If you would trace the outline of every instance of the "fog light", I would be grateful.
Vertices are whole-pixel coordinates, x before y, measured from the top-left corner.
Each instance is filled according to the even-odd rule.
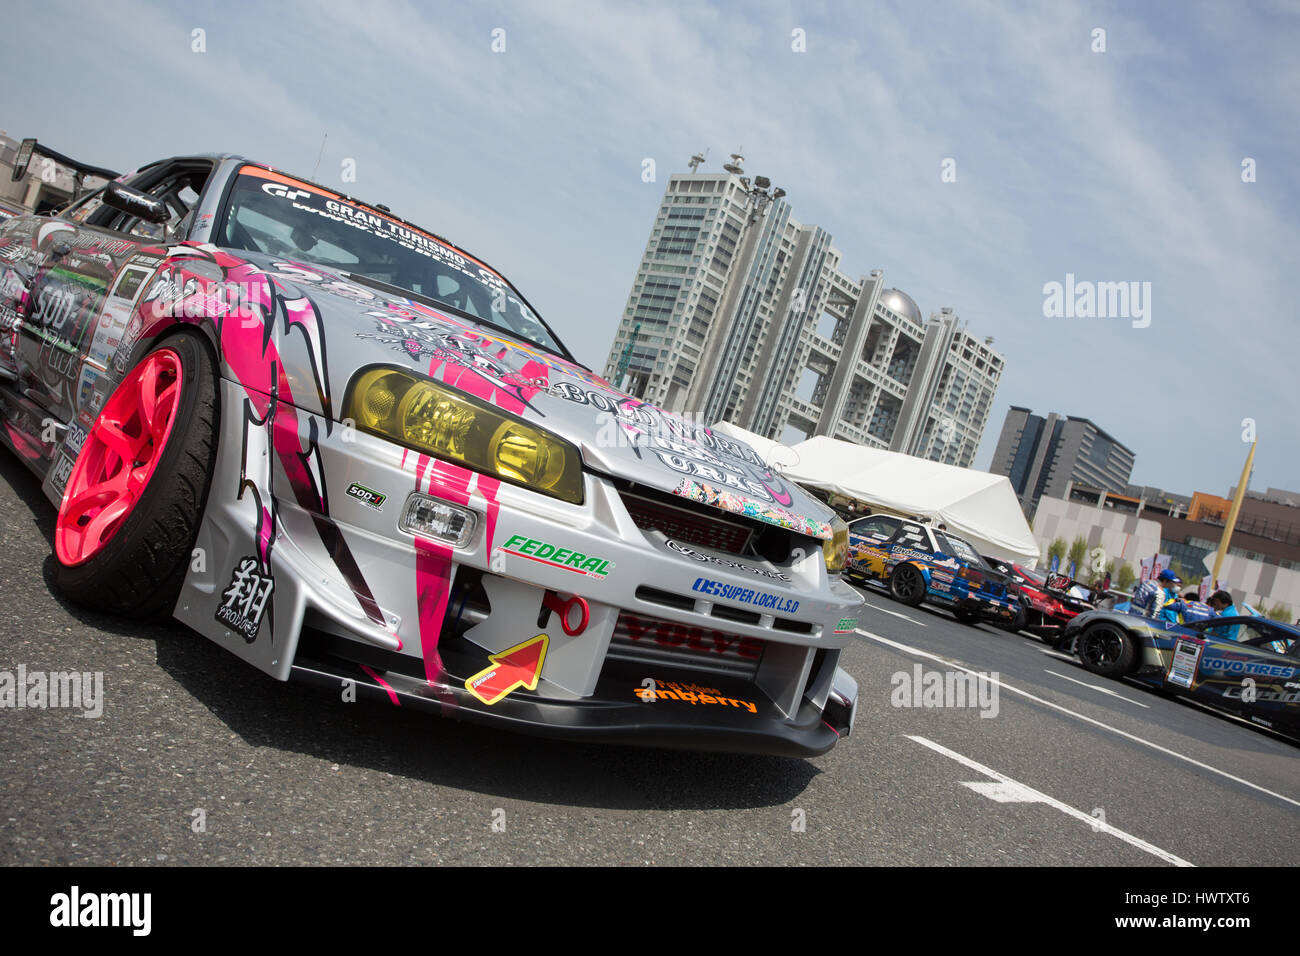
[[[473,538],[477,525],[477,514],[472,510],[438,499],[414,492],[407,500],[398,527],[406,533],[435,539],[459,548],[465,547]]]

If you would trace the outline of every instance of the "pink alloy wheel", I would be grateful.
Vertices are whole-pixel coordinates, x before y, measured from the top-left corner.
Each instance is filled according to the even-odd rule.
[[[55,528],[55,551],[61,564],[71,567],[85,563],[101,551],[125,521],[145,489],[165,449],[179,406],[182,368],[179,354],[171,349],[161,349],[148,355],[116,388],[92,426],[67,484]]]

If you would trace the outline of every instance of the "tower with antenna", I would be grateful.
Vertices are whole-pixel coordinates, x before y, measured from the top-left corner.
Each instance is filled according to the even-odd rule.
[[[702,152],[692,155],[688,165],[692,174],[696,173],[699,166],[703,164],[707,159],[708,149]]]

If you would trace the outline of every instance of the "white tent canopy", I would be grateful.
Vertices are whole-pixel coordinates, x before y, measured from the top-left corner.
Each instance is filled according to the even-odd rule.
[[[970,541],[979,551],[1032,566],[1039,559],[1040,550],[1007,477],[819,436],[791,446],[782,445],[722,422],[713,429],[748,442],[774,468],[792,480],[807,487],[849,497],[881,509],[930,518]]]

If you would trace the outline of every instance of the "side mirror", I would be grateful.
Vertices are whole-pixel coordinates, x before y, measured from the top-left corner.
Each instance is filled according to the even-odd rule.
[[[103,199],[105,204],[151,223],[160,224],[167,222],[173,215],[165,202],[146,193],[111,181],[105,188]]]

